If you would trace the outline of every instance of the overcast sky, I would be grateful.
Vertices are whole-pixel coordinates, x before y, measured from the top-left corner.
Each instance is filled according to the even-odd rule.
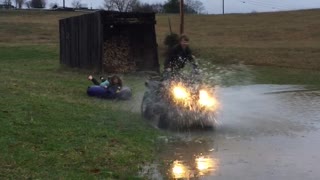
[[[259,12],[268,11],[294,10],[299,9],[320,8],[320,0],[225,0],[225,13],[243,13],[255,11]],[[220,14],[222,11],[222,4],[223,0],[200,0],[204,5],[205,9],[204,13],[215,14]],[[81,0],[82,3],[87,5],[88,7],[99,8],[103,6],[103,0]],[[152,3],[158,2],[163,3],[168,0],[140,0],[141,2]],[[47,0],[48,4],[56,2],[62,7],[63,0]],[[71,6],[71,2],[74,0],[65,0],[67,6]]]

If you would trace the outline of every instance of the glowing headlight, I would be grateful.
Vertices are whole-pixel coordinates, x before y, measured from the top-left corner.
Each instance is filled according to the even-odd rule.
[[[178,179],[181,178],[186,178],[187,168],[179,161],[174,161],[172,169],[172,173],[173,177]]]
[[[207,91],[203,90],[202,89],[199,93],[199,104],[202,106],[210,108],[215,108],[217,103],[216,99],[212,97],[211,98]]]
[[[176,99],[181,100],[188,98],[190,95],[184,87],[180,86],[177,86],[173,88],[173,94]]]

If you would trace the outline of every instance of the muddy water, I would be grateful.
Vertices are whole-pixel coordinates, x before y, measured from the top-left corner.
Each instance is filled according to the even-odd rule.
[[[195,132],[173,133],[171,138],[166,139],[167,144],[167,148],[161,151],[159,157],[160,161],[145,169],[145,175],[150,179],[210,179],[225,180],[236,179],[257,180],[283,179],[298,180],[305,179],[316,180],[320,179],[319,163],[320,161],[320,116],[320,91],[316,90],[308,90],[301,86],[267,85],[252,85],[248,86],[236,86],[225,88],[219,88],[217,92],[221,105],[220,109],[217,115],[218,125],[214,132]]]

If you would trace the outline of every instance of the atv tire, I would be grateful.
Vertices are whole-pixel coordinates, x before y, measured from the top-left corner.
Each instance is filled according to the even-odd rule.
[[[143,118],[147,119],[151,119],[153,115],[152,104],[152,103],[149,92],[145,92],[141,105],[141,113]]]
[[[165,113],[162,113],[159,118],[158,124],[158,128],[163,129],[168,129],[170,127],[170,123],[168,117],[169,116]]]

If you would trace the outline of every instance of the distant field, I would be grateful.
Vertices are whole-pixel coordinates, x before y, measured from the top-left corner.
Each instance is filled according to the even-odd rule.
[[[10,45],[25,44],[52,44],[57,45],[59,40],[59,25],[58,21],[59,19],[77,15],[82,13],[70,12],[60,12],[38,11],[6,11],[0,10],[0,24],[1,22],[0,31],[0,44]]]

